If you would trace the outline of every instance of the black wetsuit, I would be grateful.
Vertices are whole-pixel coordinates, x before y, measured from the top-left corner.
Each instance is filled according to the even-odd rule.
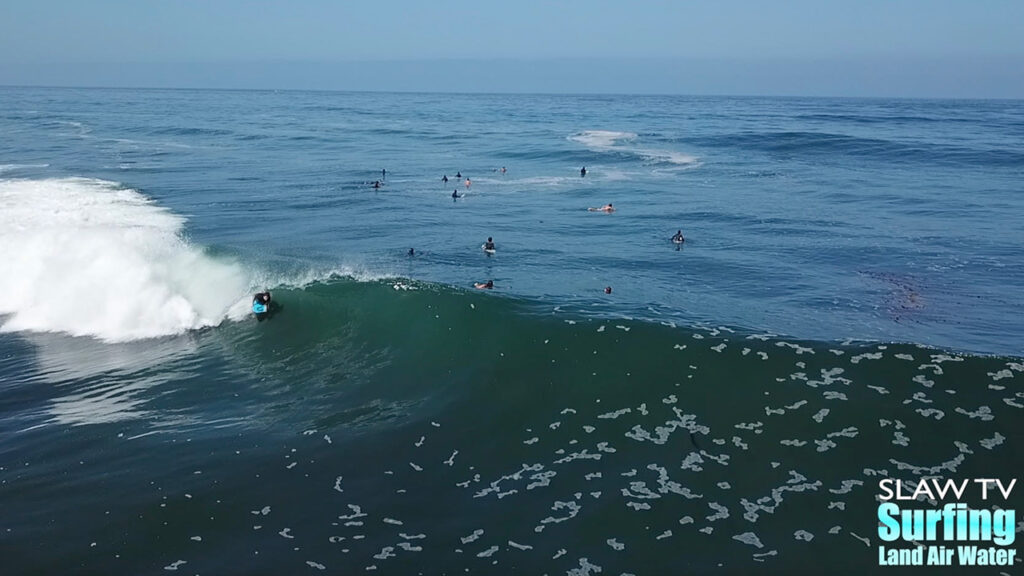
[[[254,295],[253,304],[261,304],[265,306],[265,312],[254,313],[258,321],[262,321],[267,318],[269,318],[271,311],[271,296],[269,292],[262,292]]]

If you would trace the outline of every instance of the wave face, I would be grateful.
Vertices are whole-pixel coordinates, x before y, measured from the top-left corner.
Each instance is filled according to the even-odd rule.
[[[6,331],[61,332],[77,336],[90,336],[112,342],[177,334],[218,324],[245,311],[244,299],[251,286],[251,277],[240,265],[210,256],[184,239],[184,219],[158,206],[137,192],[106,181],[75,178],[65,179],[0,181],[0,250],[5,256],[5,272],[0,278],[0,314],[6,315],[1,328]]]
[[[1019,471],[1024,364],[1015,359],[959,355],[914,345],[802,341],[719,326],[684,328],[626,319],[588,318],[532,302],[407,280],[354,280],[339,278],[275,291],[284,309],[268,322],[237,322],[159,346],[112,344],[48,335],[28,337],[37,360],[19,387],[6,387],[0,431],[18,441],[4,446],[8,460],[28,464],[0,471],[20,497],[3,500],[6,520],[20,529],[5,537],[18,550],[40,542],[52,553],[5,560],[16,569],[40,566],[60,574],[84,565],[102,573],[186,565],[200,574],[228,564],[238,573],[281,573],[309,562],[341,573],[474,572],[567,572],[588,566],[609,573],[675,573],[684,546],[686,562],[727,574],[800,572],[808,559],[844,558],[841,573],[871,573],[878,557],[862,540],[876,541],[878,479],[895,478],[911,483],[940,474],[1010,478]],[[73,460],[74,474],[50,492],[49,468]],[[63,512],[57,529],[39,517],[40,500]],[[70,429],[84,440],[66,448],[58,440]]]

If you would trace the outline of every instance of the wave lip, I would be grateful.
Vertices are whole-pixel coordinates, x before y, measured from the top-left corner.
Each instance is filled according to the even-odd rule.
[[[107,181],[81,178],[33,180],[0,180],[0,253],[5,254],[5,269],[0,278],[0,315],[5,316],[0,331],[59,332],[114,342],[172,335],[220,323],[242,315],[251,280],[239,264],[211,257],[183,238],[185,219],[156,205],[140,193]]]

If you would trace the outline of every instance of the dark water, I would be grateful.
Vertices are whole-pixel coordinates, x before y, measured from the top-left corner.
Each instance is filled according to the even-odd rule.
[[[0,527],[4,571],[19,574],[481,573],[485,574],[870,573],[878,571],[876,501],[879,479],[1015,477],[1024,463],[1021,315],[1024,109],[1019,102],[746,99],[1,89],[0,94],[0,293]],[[259,324],[246,313],[249,293],[268,285],[283,309]],[[667,238],[680,227],[688,239],[679,251]],[[473,291],[471,282],[494,279],[494,292]],[[612,215],[585,211],[609,201],[619,209]],[[499,245],[491,258],[479,249],[488,235]]]

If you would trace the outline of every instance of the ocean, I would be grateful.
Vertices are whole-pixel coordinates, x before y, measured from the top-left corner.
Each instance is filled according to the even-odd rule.
[[[879,572],[877,498],[880,479],[1014,478],[1024,466],[1024,101],[9,88],[0,88],[0,553],[9,574],[810,574]],[[281,308],[259,323],[248,309],[253,293],[266,288]],[[975,507],[1015,508],[1023,500],[1015,491],[1008,501],[971,502]],[[614,213],[589,211],[612,202]],[[492,236],[496,253],[480,250]]]

